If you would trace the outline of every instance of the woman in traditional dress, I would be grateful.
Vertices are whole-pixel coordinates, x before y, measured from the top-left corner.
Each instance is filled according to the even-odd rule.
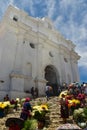
[[[31,105],[29,101],[30,101],[30,98],[26,98],[25,102],[24,102],[22,111],[20,117],[21,118],[24,120],[28,120],[26,119],[31,118],[31,113],[32,109]]]
[[[68,100],[66,99],[64,94],[62,94],[62,98],[60,100],[60,106],[61,104],[60,110],[61,114],[61,118],[63,118],[63,122],[66,123],[66,119],[69,118],[69,113],[68,104]]]

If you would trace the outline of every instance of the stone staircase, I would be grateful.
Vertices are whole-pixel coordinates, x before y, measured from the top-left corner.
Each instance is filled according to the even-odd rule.
[[[32,106],[34,106],[38,104],[39,103],[47,103],[49,106],[49,111],[51,112],[47,113],[46,118],[46,130],[56,130],[56,129],[59,125],[63,124],[62,119],[60,117],[60,110],[59,99],[56,95],[56,97],[51,97],[47,102],[46,97],[41,97],[34,100],[31,100],[30,102]],[[1,117],[0,122],[0,130],[8,130],[5,126],[5,120],[6,122],[7,118],[12,117],[20,117],[20,115],[21,109],[16,112],[13,112],[9,114],[5,117],[3,117],[3,120]],[[71,121],[72,119],[72,117],[69,117],[68,121]]]
[[[44,102],[48,102],[46,103],[50,106],[49,107],[50,112],[48,114],[47,112],[46,119],[46,126],[47,130],[56,130],[56,129],[59,125],[63,123],[61,118],[60,117],[60,111],[59,98],[57,97],[52,97],[47,101],[45,97],[40,97],[42,98],[38,98],[32,101],[31,102],[32,105],[36,105],[39,101],[43,103]]]

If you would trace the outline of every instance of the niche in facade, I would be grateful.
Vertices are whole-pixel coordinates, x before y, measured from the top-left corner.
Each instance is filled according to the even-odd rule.
[[[53,57],[53,54],[50,50],[49,55],[51,57]]]
[[[35,49],[35,44],[34,43],[30,43],[30,47],[34,49]]]
[[[4,83],[4,80],[0,80],[0,83]]]
[[[67,62],[68,62],[67,58],[64,57],[64,61]]]
[[[16,23],[18,21],[18,17],[16,16],[14,16],[13,19]]]

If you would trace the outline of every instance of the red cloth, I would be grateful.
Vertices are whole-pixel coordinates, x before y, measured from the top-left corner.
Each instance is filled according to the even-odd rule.
[[[19,126],[17,125],[13,125],[9,127],[9,130],[21,130]]]
[[[61,104],[61,109],[60,110],[62,119],[63,118],[68,118],[69,116],[68,101],[69,100],[62,98],[60,102]]]

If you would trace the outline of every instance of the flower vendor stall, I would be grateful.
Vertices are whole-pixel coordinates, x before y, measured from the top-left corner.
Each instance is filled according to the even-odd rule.
[[[21,130],[27,130],[25,129],[31,130],[35,130],[36,128],[41,129],[43,129],[45,127],[46,115],[49,111],[48,109],[48,105],[46,104],[39,104],[41,105],[37,105],[33,106],[32,115],[31,119],[26,120],[24,124],[24,128]]]

